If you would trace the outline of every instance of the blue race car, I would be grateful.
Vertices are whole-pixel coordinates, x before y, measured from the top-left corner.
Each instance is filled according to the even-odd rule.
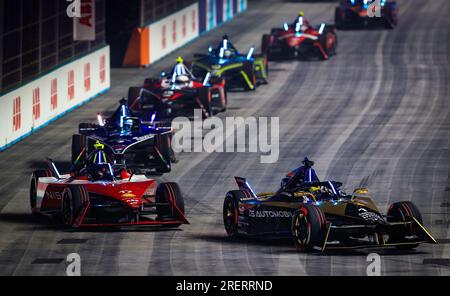
[[[124,166],[133,172],[144,173],[150,172],[163,173],[170,172],[171,168],[171,163],[175,161],[174,153],[171,147],[172,131],[170,126],[163,126],[158,122],[154,121],[155,115],[153,115],[149,122],[142,121],[140,118],[134,116],[127,104],[125,99],[122,99],[118,108],[111,118],[104,120],[100,114],[97,115],[98,123],[80,123],[79,128],[79,133],[72,136],[72,163],[78,162],[80,158],[84,157],[94,150],[94,145],[98,140],[105,145],[105,149],[107,156],[114,164]]]
[[[268,67],[268,59],[263,55],[255,55],[252,47],[247,54],[241,54],[233,45],[229,40],[227,35],[225,35],[219,46],[215,49],[209,47],[209,54],[195,54],[192,64],[192,73],[197,77],[204,77],[209,73],[214,77],[219,77],[225,79],[227,89],[244,88],[245,91],[254,91],[258,85],[267,83]]]

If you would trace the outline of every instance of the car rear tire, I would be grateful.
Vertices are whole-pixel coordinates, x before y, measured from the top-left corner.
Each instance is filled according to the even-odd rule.
[[[405,222],[412,221],[414,217],[421,225],[423,222],[422,216],[419,210],[415,204],[409,201],[403,201],[394,203],[389,207],[387,214],[387,222]],[[389,234],[389,241],[394,243],[400,241],[404,241],[406,236],[410,236],[418,233],[419,229],[419,226],[412,224],[408,224],[410,225],[405,225],[405,227],[401,229],[395,229],[395,232]],[[396,246],[396,248],[404,250],[412,249],[416,248],[420,244],[414,244],[410,245],[404,245]]]
[[[174,156],[174,154],[172,158],[172,152],[169,134],[157,134],[159,135],[155,135],[155,147],[158,149],[159,153],[157,152],[156,153],[156,157],[161,157],[165,160],[161,160],[162,164],[156,168],[156,172],[161,173],[166,173],[171,171],[171,161]]]
[[[238,237],[238,218],[239,214],[238,210],[239,202],[242,198],[246,198],[246,195],[240,190],[234,190],[228,192],[224,200],[223,209],[223,220],[225,229],[229,237]]]
[[[326,56],[319,50],[319,57],[321,60],[325,60],[329,59],[330,55],[330,51],[327,47],[327,41],[329,32],[326,32],[319,36],[319,42],[324,52],[325,52]]]
[[[89,199],[89,194],[85,187],[81,185],[70,185],[64,190],[61,205],[61,218],[63,226],[72,227],[76,227],[75,223],[80,221],[76,221],[79,216],[84,209]]]
[[[160,220],[169,219],[175,219],[180,218],[177,212],[173,207],[171,201],[176,205],[183,215],[185,211],[184,206],[184,199],[178,184],[174,182],[167,182],[159,185],[156,192],[156,202],[159,204],[169,204],[167,205],[157,205],[157,215]],[[175,227],[180,227],[181,223],[179,224],[171,224],[168,226]]]
[[[334,40],[332,45],[330,49],[329,50],[329,56],[333,56],[337,54],[337,46],[338,42],[337,35],[336,33],[331,33],[331,32],[328,34],[333,34]]]
[[[52,175],[51,171],[49,170],[35,170],[32,174],[31,180],[30,183],[30,188],[29,195],[31,212],[34,214],[37,212],[37,189],[38,179],[42,177],[51,177]]]
[[[130,87],[128,91],[128,95],[127,100],[128,106],[132,109],[136,109],[136,101],[140,95],[141,87]]]
[[[342,12],[340,8],[338,7],[336,7],[335,10],[335,25],[337,29],[344,29],[345,27],[345,17],[342,16]]]
[[[84,148],[87,146],[86,143],[86,136],[77,134],[76,134],[72,136],[72,140],[71,157],[72,164],[74,164],[75,161],[78,157],[83,149]],[[86,158],[87,152],[87,151],[86,150],[84,155]],[[79,159],[82,160],[84,159]]]
[[[395,15],[394,17],[393,9],[394,9],[392,4],[390,4],[387,15],[385,17],[385,27],[388,29],[394,29],[397,24],[397,20]],[[395,3],[394,5],[396,5]]]
[[[214,89],[214,93],[218,95],[218,97],[212,99],[212,103],[213,113],[214,115],[219,113],[221,112],[225,112],[227,107],[227,102],[226,93],[225,89],[222,90],[218,89]],[[223,90],[223,94],[222,92]]]
[[[264,34],[262,37],[261,46],[262,54],[268,56],[270,55],[270,51],[271,35],[267,34]]]
[[[203,109],[202,113],[204,118],[211,117],[213,114],[211,96],[211,91],[209,87],[202,87],[198,89],[198,93],[199,99],[203,107]]]
[[[255,91],[256,89],[256,82],[257,82],[255,69],[254,68],[254,63],[251,61],[245,61],[243,64],[243,71],[246,75],[252,85],[251,87],[243,76],[244,81],[243,83],[245,92],[246,91]]]
[[[292,221],[292,233],[297,250],[302,252],[307,251],[313,251],[315,247],[323,248],[327,231],[327,220],[322,210],[317,206],[310,204],[303,205],[294,213]]]

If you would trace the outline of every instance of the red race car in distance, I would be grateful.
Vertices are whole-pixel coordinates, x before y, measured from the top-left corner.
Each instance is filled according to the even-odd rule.
[[[388,29],[393,29],[398,23],[398,10],[396,1],[378,0],[378,2],[374,0],[341,0],[339,6],[335,8],[335,24],[338,29],[345,29],[371,27],[384,27]]]
[[[303,12],[300,12],[298,17],[292,24],[284,23],[283,28],[273,28],[270,34],[263,35],[262,40],[262,52],[266,54],[270,60],[279,60],[297,58],[317,57],[322,60],[326,60],[331,56],[336,54],[337,42],[337,36],[335,26],[323,23],[317,27],[311,26],[304,16]]]
[[[161,78],[154,79],[150,78],[146,79],[144,83],[144,87],[130,87],[128,95],[128,104],[133,112],[139,114],[140,117],[147,121],[156,111],[157,120],[161,120],[173,118],[177,116],[192,116],[194,109],[201,109],[203,117],[206,118],[225,111],[227,107],[227,97],[225,87],[225,79],[214,77],[208,73],[202,78],[195,77],[184,64],[183,60],[180,56],[170,74],[163,73]]]
[[[177,227],[188,222],[184,214],[184,201],[178,184],[170,182],[158,184],[156,180],[143,175],[130,174],[122,164],[118,166],[107,162],[103,144],[96,143],[96,150],[91,153],[88,158],[80,163],[78,161],[84,158],[79,157],[72,167],[70,174],[61,175],[53,162],[49,158],[48,163],[49,169],[34,171],[31,178],[30,189],[30,202],[32,213],[54,217],[58,217],[65,226],[74,228],[85,227],[132,226],[153,225],[160,225]]]

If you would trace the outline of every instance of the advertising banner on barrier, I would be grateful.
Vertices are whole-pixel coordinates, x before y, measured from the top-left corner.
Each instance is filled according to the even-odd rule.
[[[247,0],[199,0],[199,1],[179,11],[145,27],[133,29],[123,61],[123,66],[146,66],[158,60],[178,48],[191,41],[202,33],[213,29],[222,23],[230,20],[237,14],[241,13],[247,9]]]
[[[76,2],[79,6],[80,17],[73,17],[74,33],[73,31],[74,40],[95,40],[95,0],[84,0]]]
[[[33,132],[80,105],[109,89],[110,85],[109,45],[100,49],[63,66],[39,78],[5,94],[0,97],[0,117],[2,121],[0,132],[0,151],[1,151]]]
[[[197,37],[199,34],[198,17],[199,19],[198,3],[195,3],[165,18],[150,25],[149,30],[150,37],[149,39],[150,63],[154,62],[159,59]]]

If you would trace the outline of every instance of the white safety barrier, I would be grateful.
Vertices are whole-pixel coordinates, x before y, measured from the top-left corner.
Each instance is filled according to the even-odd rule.
[[[154,62],[197,37],[199,34],[198,15],[199,17],[198,3],[195,3],[181,10],[154,23],[149,26],[149,39],[150,63]]]
[[[179,11],[145,27],[137,28],[133,30],[123,62],[123,66],[146,66],[153,63],[196,38],[203,33],[208,31],[230,20],[236,15],[247,9],[247,0],[199,0],[199,1]]]
[[[109,89],[110,85],[110,63],[109,46],[106,46],[74,61],[62,66],[55,70],[1,96],[0,101],[0,152],[8,147],[77,107]]]

